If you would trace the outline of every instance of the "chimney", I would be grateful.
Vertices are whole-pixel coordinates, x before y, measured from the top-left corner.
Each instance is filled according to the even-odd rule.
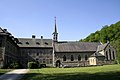
[[[41,39],[43,39],[43,36],[41,36]]]
[[[35,38],[37,36],[33,35],[32,34],[32,38]]]
[[[7,29],[4,29],[4,31],[7,31]]]

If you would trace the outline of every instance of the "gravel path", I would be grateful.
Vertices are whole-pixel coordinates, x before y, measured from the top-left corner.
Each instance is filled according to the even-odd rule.
[[[4,74],[0,76],[0,80],[17,80],[21,79],[23,75],[27,73],[29,70],[30,69],[18,69],[14,70],[10,72]]]

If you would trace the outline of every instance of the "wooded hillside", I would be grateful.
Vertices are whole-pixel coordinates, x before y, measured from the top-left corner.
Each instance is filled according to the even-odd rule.
[[[99,31],[94,32],[96,33],[91,33],[89,36],[84,39],[79,40],[82,42],[98,42],[107,43],[105,42],[110,41],[111,45],[116,49],[117,55],[117,59],[120,63],[120,21],[114,24],[112,24],[109,26],[107,25],[103,26],[103,28]]]

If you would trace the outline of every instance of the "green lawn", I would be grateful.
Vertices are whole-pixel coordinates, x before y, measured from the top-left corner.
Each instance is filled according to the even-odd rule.
[[[13,69],[0,69],[0,75],[1,75],[12,70]]]
[[[104,66],[88,67],[72,68],[49,68],[35,69],[31,69],[29,73],[24,76],[23,79],[20,80],[120,80],[120,65],[104,65]]]

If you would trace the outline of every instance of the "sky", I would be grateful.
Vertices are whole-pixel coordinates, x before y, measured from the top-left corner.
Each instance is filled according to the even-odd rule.
[[[119,21],[120,21],[120,0],[0,0],[0,27],[5,28],[11,33],[12,33],[14,37],[21,38],[31,38],[32,35],[36,35],[37,38],[41,38],[39,37],[43,36],[43,38],[52,38],[52,34],[54,30],[54,18],[56,15],[56,22],[58,34],[58,39],[61,40],[73,41],[77,41],[86,37],[90,34],[96,32],[94,31],[100,30],[103,26],[113,24]]]

